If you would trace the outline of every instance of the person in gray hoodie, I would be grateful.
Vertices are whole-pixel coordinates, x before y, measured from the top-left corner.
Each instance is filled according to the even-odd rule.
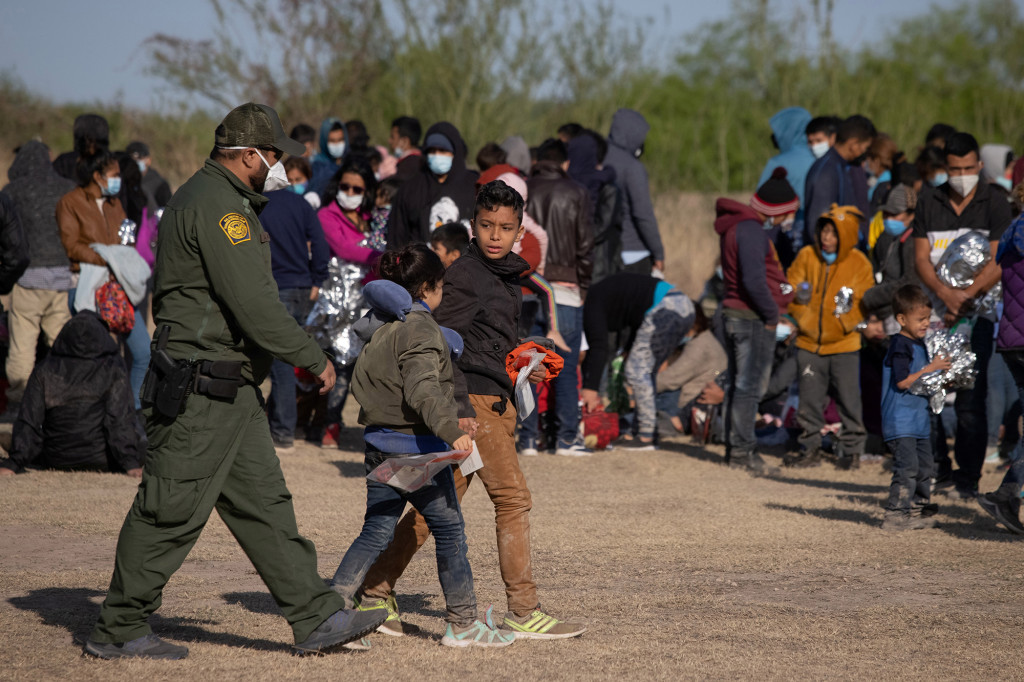
[[[617,183],[623,198],[622,241],[622,259],[625,271],[651,275],[654,270],[663,271],[665,255],[650,193],[647,171],[640,160],[650,126],[639,112],[624,108],[618,110],[613,118],[608,139],[609,145],[603,166],[615,169]]]
[[[19,402],[35,364],[37,340],[41,331],[48,347],[52,344],[71,315],[69,310],[67,292],[72,286],[69,258],[61,240],[55,212],[58,201],[75,187],[74,183],[60,176],[51,164],[49,148],[41,141],[30,141],[20,147],[8,173],[10,182],[2,192],[11,199],[21,220],[28,248],[28,267],[13,286],[8,319],[10,347],[5,367],[9,383],[8,398]]]

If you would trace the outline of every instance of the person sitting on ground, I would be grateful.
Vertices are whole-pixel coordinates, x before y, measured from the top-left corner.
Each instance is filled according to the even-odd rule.
[[[102,319],[93,311],[83,311],[74,316],[59,333],[50,352],[31,374],[14,427],[10,459],[0,461],[0,475],[24,472],[28,468],[43,468],[64,470],[96,470],[125,473],[136,478],[141,477],[145,449],[136,415],[127,373],[116,343]]]
[[[902,331],[892,338],[883,368],[882,427],[885,442],[893,456],[892,478],[882,529],[887,530],[908,530],[935,527],[934,517],[921,515],[924,507],[930,503],[931,479],[935,466],[931,445],[931,427],[928,397],[911,393],[910,389],[919,378],[933,371],[949,369],[950,360],[941,356],[930,359],[923,339],[928,330],[932,307],[929,297],[918,284],[901,286],[893,296],[893,309]]]
[[[673,428],[681,433],[684,429],[684,421],[688,416],[687,408],[695,402],[706,386],[728,368],[728,356],[710,328],[710,321],[698,305],[695,309],[695,321],[687,343],[663,364],[657,375],[657,402],[659,410],[669,415]]]
[[[787,467],[820,467],[823,417],[830,391],[837,404],[842,423],[837,466],[841,468],[857,468],[864,450],[865,438],[859,382],[859,353],[862,341],[857,328],[863,318],[861,299],[874,282],[871,265],[866,256],[856,249],[859,224],[864,215],[854,206],[833,206],[817,220],[813,244],[804,247],[786,275],[798,291],[788,310],[798,325],[798,352],[800,404],[797,417],[802,432],[799,439],[803,452],[784,461]]]

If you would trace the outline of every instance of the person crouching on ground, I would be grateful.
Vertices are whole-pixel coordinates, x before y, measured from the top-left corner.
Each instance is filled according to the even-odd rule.
[[[117,345],[103,320],[93,311],[82,311],[73,317],[59,333],[49,354],[31,374],[13,430],[11,458],[0,462],[0,475],[23,472],[26,466],[64,470],[96,470],[121,472],[140,479],[145,449],[135,411],[128,376]]]
[[[856,207],[832,205],[830,210],[816,220],[816,243],[803,247],[786,275],[797,289],[796,297],[788,308],[798,327],[799,408],[797,420],[802,432],[799,438],[802,453],[784,460],[787,467],[812,467],[821,465],[821,430],[824,425],[824,411],[831,391],[835,398],[842,423],[837,464],[840,468],[857,468],[864,449],[866,435],[863,423],[859,379],[859,354],[861,338],[857,328],[863,318],[860,302],[865,291],[874,285],[873,270],[866,256],[856,248],[862,214]]]
[[[892,480],[882,528],[886,530],[906,530],[935,527],[935,518],[922,516],[922,509],[930,502],[931,478],[936,467],[931,447],[931,426],[928,397],[910,393],[911,386],[923,375],[950,367],[949,359],[939,356],[930,360],[923,340],[928,329],[932,306],[929,298],[917,284],[900,287],[893,296],[893,311],[902,331],[893,336],[883,366],[882,420],[883,436],[893,457]]]
[[[352,392],[362,407],[358,421],[365,426],[365,467],[368,474],[394,454],[428,454],[449,450],[471,450],[472,438],[460,428],[454,394],[453,365],[444,334],[430,314],[441,303],[445,268],[438,256],[422,244],[411,244],[399,252],[385,251],[377,267],[382,280],[366,286],[385,290],[381,297],[398,305],[377,307],[357,324],[357,334],[366,341],[353,369]],[[334,575],[331,586],[351,605],[356,593],[377,557],[389,544],[407,501],[422,515],[435,541],[438,571],[447,606],[447,629],[440,643],[453,647],[501,647],[514,643],[514,633],[494,630],[488,609],[487,624],[478,620],[463,521],[451,467],[446,467],[428,483],[415,491],[405,492],[383,483],[367,479],[367,508],[361,532],[346,553]]]

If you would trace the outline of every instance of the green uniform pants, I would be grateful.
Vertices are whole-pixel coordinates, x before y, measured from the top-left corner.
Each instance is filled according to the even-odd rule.
[[[188,555],[214,508],[245,551],[293,629],[296,643],[305,640],[326,618],[344,606],[341,598],[319,577],[314,544],[299,535],[291,499],[271,439],[267,419],[253,386],[243,386],[232,404],[191,394],[185,412],[172,422],[154,420],[150,410],[146,410],[149,450],[140,488],[120,532],[112,581],[91,639],[101,643],[119,643],[150,634],[147,617],[161,605],[162,588]]]

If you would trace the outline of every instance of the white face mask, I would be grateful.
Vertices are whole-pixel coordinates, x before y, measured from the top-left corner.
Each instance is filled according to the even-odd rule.
[[[948,182],[951,188],[961,197],[965,197],[973,191],[979,182],[979,174],[970,175],[950,176]]]
[[[828,142],[818,142],[810,145],[810,149],[815,158],[820,158],[826,154],[830,148]]]
[[[327,143],[328,152],[332,158],[340,158],[344,155],[346,148],[346,142],[332,143]]]
[[[350,195],[340,190],[339,190],[336,196],[337,202],[342,209],[348,211],[353,211],[357,209],[362,205],[363,197],[362,195]]]
[[[287,173],[282,163],[278,161],[271,167],[259,149],[255,149],[257,153],[268,168],[269,172],[265,181],[263,192],[268,192],[286,188],[291,185],[287,178]]]

